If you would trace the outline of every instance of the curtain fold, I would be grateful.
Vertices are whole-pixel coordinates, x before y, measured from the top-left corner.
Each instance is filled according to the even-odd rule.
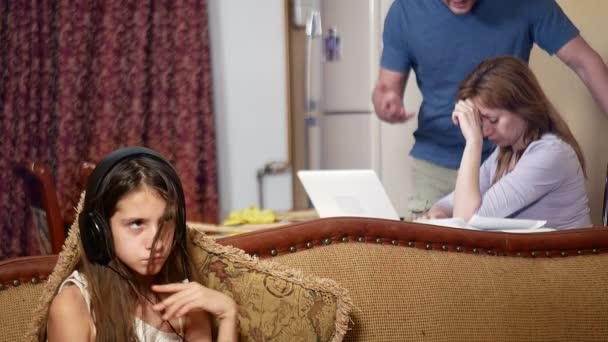
[[[22,2],[4,0],[0,8],[0,161],[0,258],[39,253],[38,241],[22,179],[15,171],[17,163],[23,160],[41,160],[50,166],[57,186],[59,198],[64,211],[74,204],[69,201],[77,191],[78,167],[83,160],[96,161],[119,146],[142,145],[157,150],[175,165],[184,185],[189,220],[217,223],[218,207],[217,180],[206,1],[202,0],[93,1],[45,0]]]

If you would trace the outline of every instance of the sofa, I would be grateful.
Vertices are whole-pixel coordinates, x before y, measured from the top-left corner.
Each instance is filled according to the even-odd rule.
[[[599,227],[552,232],[522,234],[466,230],[387,220],[362,218],[325,218],[242,234],[216,240],[222,245],[236,247],[251,255],[251,260],[267,260],[314,276],[332,280],[346,289],[352,303],[345,341],[608,341],[608,229]],[[9,259],[0,263],[0,341],[15,341],[23,338],[30,324],[44,284],[57,260],[57,255]],[[256,340],[240,331],[242,340]]]

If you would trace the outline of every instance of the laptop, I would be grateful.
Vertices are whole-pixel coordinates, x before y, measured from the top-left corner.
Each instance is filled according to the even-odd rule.
[[[399,216],[374,170],[300,170],[297,174],[314,207],[321,218],[343,216],[366,217],[399,220]]]

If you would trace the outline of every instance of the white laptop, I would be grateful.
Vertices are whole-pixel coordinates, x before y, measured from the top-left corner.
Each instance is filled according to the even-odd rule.
[[[382,184],[373,170],[302,170],[298,172],[298,177],[303,185],[314,207],[321,218],[328,217],[344,216],[367,217],[399,220],[399,216],[393,206]]]

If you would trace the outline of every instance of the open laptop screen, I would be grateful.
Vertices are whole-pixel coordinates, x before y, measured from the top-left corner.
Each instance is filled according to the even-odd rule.
[[[399,220],[399,216],[393,206],[382,184],[373,170],[298,170],[298,177],[302,183],[314,207],[321,218],[327,217],[346,216],[381,218]]]

